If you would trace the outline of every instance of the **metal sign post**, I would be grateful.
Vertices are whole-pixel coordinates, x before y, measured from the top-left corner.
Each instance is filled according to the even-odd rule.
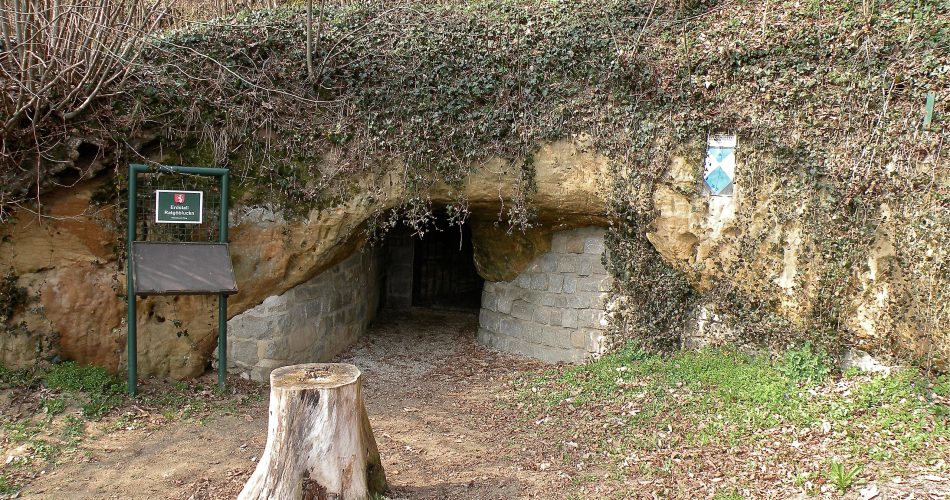
[[[128,357],[128,393],[135,396],[137,389],[137,327],[136,296],[199,294],[218,295],[218,384],[221,389],[225,387],[227,365],[227,296],[237,292],[228,245],[228,213],[229,169],[215,168],[130,164],[128,186],[128,265],[127,269],[128,335],[127,339]],[[138,178],[139,174],[174,174],[191,176],[214,177],[218,179],[220,200],[216,242],[185,242],[179,239],[169,242],[138,241],[137,228],[137,206]],[[203,224],[204,192],[168,189],[155,190],[155,218],[145,222],[157,224],[186,224],[199,225]]]

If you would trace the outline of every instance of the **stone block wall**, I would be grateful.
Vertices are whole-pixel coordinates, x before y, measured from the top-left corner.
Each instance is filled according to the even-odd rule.
[[[605,314],[605,300],[613,282],[602,264],[605,230],[596,226],[555,233],[552,238],[551,250],[535,259],[528,268],[510,282],[485,282],[479,320],[478,338],[481,343],[502,350],[521,354],[551,362],[581,362],[600,352],[606,327]]]
[[[276,368],[299,363],[328,361],[359,338],[375,316],[380,300],[380,283],[382,267],[381,251],[367,247],[308,281],[278,296],[271,296],[261,304],[229,320],[228,325],[228,359],[229,371],[257,381],[268,381],[270,372]]]

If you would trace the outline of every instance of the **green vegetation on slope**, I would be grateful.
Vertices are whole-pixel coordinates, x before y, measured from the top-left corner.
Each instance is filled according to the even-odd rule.
[[[927,90],[950,95],[950,9],[945,2],[908,0],[880,2],[741,2],[737,4],[615,1],[549,1],[537,3],[489,0],[463,4],[401,5],[361,1],[331,10],[316,46],[317,79],[308,81],[303,63],[304,10],[261,11],[164,36],[148,54],[132,100],[120,106],[147,120],[129,122],[160,132],[152,148],[183,152],[169,161],[226,164],[236,171],[244,203],[275,203],[293,212],[331,205],[352,195],[352,178],[379,178],[382,190],[389,180],[380,176],[396,166],[409,187],[403,213],[413,223],[428,216],[426,189],[437,181],[459,184],[477,160],[497,155],[522,165],[521,193],[504,216],[513,224],[531,224],[532,152],[539,143],[587,132],[612,159],[609,215],[619,222],[609,237],[610,266],[622,298],[613,326],[617,338],[652,338],[657,346],[674,347],[698,297],[682,272],[670,269],[644,237],[654,216],[652,192],[676,153],[700,166],[706,133],[725,129],[739,134],[744,187],[750,190],[736,220],[736,259],[728,269],[704,269],[736,279],[743,287],[717,287],[706,295],[749,328],[741,330],[756,341],[786,346],[790,338],[809,336],[830,349],[857,340],[845,330],[871,245],[883,219],[894,222],[898,265],[910,279],[890,299],[888,315],[911,322],[915,344],[941,331],[950,311],[935,305],[950,302],[950,268],[939,252],[950,247],[950,188],[939,174],[948,132],[940,112],[932,130],[922,131],[922,101]],[[798,220],[807,239],[799,257],[815,278],[813,305],[796,326],[774,313],[776,285],[756,278],[774,263],[761,258],[767,235],[753,227],[783,228]],[[906,334],[889,327],[876,338],[861,338],[866,350],[908,345]]]
[[[560,460],[569,468],[593,453],[607,460],[610,476],[619,481],[648,478],[662,484],[676,484],[690,473],[688,483],[735,477],[740,488],[762,487],[761,481],[772,481],[808,491],[833,476],[847,489],[859,475],[860,480],[882,479],[923,470],[936,463],[939,468],[950,452],[950,409],[947,398],[947,379],[928,379],[911,370],[873,376],[850,373],[840,378],[828,376],[828,359],[808,346],[800,347],[773,361],[765,357],[718,350],[676,353],[667,357],[649,353],[631,346],[586,366],[558,369],[520,381],[521,399],[525,412],[550,441],[562,443]],[[670,468],[670,456],[688,460],[690,465]]]
[[[330,8],[315,45],[316,78],[308,79],[305,67],[306,11],[301,7],[256,11],[169,33],[153,40],[119,97],[92,110],[75,126],[76,134],[98,144],[117,144],[119,179],[113,199],[121,200],[123,161],[162,156],[166,162],[226,166],[234,170],[236,202],[273,205],[291,215],[328,207],[354,195],[355,180],[378,179],[377,188],[386,190],[392,169],[409,185],[402,213],[414,223],[431,215],[426,189],[437,181],[459,184],[477,160],[499,155],[521,165],[520,196],[506,201],[504,217],[514,224],[532,224],[532,153],[539,143],[589,132],[598,150],[611,155],[610,217],[618,222],[609,236],[610,270],[617,279],[618,310],[611,325],[619,346],[626,337],[650,338],[659,347],[675,346],[698,298],[682,269],[671,270],[644,237],[655,217],[652,192],[676,154],[699,168],[707,133],[725,129],[739,134],[744,195],[735,225],[734,260],[719,270],[714,262],[695,265],[743,286],[714,288],[704,297],[746,324],[742,332],[755,341],[784,345],[792,337],[809,336],[829,348],[860,341],[865,349],[889,350],[907,344],[906,358],[927,356],[950,320],[950,243],[950,189],[944,167],[949,142],[942,100],[931,130],[922,130],[924,94],[950,95],[950,5],[937,0],[680,2],[565,0],[542,1],[481,0],[472,2],[403,3],[360,1]],[[882,315],[891,319],[878,338],[856,338],[845,323],[854,312],[869,251],[884,220],[893,225],[894,262],[906,282],[894,288]],[[798,257],[814,280],[810,303],[795,326],[776,313],[777,285],[761,278],[781,264],[762,258],[763,250],[775,247],[774,235],[753,228],[778,228],[778,241],[798,221],[805,240]],[[465,216],[465,199],[452,206]]]
[[[329,172],[315,171],[337,145],[337,166],[349,171],[370,169],[393,158],[409,164],[409,178],[458,181],[466,174],[470,161],[495,155],[526,160],[538,142],[591,131],[607,150],[625,154],[626,169],[647,173],[656,149],[721,126],[735,130],[754,145],[762,144],[799,163],[771,165],[785,173],[827,177],[855,191],[874,179],[855,179],[850,170],[822,163],[845,136],[881,139],[869,176],[877,176],[906,138],[916,135],[914,127],[882,120],[880,104],[896,115],[917,107],[921,90],[946,85],[940,50],[947,37],[947,9],[938,2],[886,2],[867,9],[859,2],[765,4],[745,1],[734,9],[699,3],[687,10],[680,3],[547,1],[539,4],[495,0],[458,4],[398,6],[362,1],[332,10],[317,45],[318,81],[308,81],[303,67],[304,13],[300,8],[262,11],[171,34],[155,42],[136,90],[136,110],[163,131],[169,146],[184,138],[199,140],[216,163],[240,163],[249,182],[263,182],[286,195],[313,199]]]

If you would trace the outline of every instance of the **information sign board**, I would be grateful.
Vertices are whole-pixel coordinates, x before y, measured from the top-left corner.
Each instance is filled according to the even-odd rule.
[[[136,241],[132,243],[131,258],[135,296],[164,295],[223,294],[228,295],[237,293],[237,289],[228,244],[222,243],[140,242]]]
[[[198,191],[155,190],[155,223],[162,223],[202,224],[203,192]]]

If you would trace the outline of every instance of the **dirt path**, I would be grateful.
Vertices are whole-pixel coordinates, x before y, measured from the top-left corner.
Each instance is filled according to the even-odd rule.
[[[558,480],[536,470],[538,449],[514,428],[518,413],[495,400],[509,397],[506,384],[517,373],[538,368],[539,363],[491,351],[475,343],[476,316],[468,313],[414,310],[410,313],[384,314],[365,337],[336,360],[357,365],[365,375],[364,395],[391,488],[390,498],[505,498],[557,496]],[[264,396],[225,415],[212,415],[200,421],[184,420],[163,424],[161,416],[142,413],[133,427],[107,432],[94,429],[73,463],[63,464],[34,480],[22,493],[27,498],[234,498],[255,465],[266,439],[267,402]],[[101,424],[115,426],[114,420]]]

